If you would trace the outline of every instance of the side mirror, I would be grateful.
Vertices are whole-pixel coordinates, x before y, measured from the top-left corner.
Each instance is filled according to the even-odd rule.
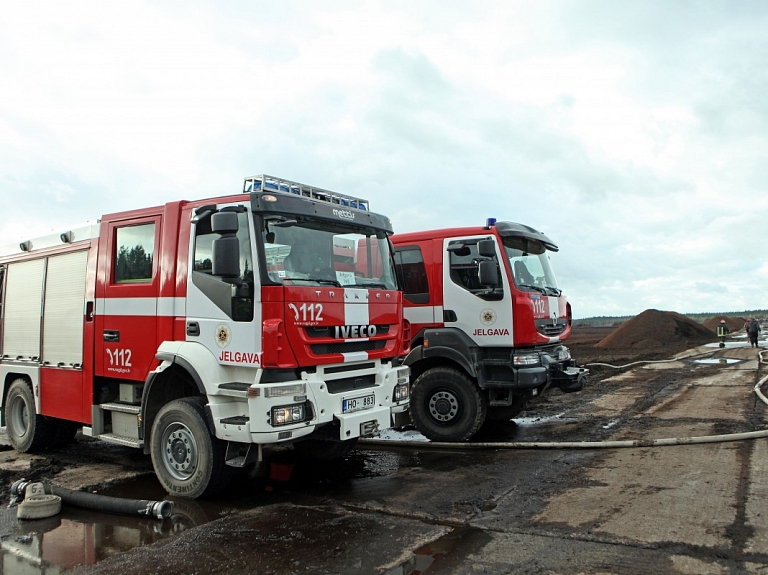
[[[477,245],[478,245],[478,252],[481,257],[494,257],[496,254],[496,243],[492,240],[480,240]]]
[[[478,268],[478,275],[480,284],[491,289],[498,287],[499,283],[498,279],[497,264],[493,261],[487,260],[479,261]]]
[[[212,275],[230,283],[240,277],[240,268],[239,241],[236,235],[239,229],[238,216],[235,212],[219,212],[211,216],[211,227],[213,232],[222,236],[212,241]]]

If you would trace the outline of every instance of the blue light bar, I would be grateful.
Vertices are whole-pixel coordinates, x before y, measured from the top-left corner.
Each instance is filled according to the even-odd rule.
[[[487,218],[486,223],[486,227],[488,228],[492,227],[496,225],[497,219],[495,218]]]

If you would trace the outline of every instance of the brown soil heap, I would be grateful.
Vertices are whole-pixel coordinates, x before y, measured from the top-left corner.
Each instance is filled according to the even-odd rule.
[[[719,315],[711,318],[703,322],[702,325],[715,332],[717,327],[721,320],[725,320],[728,329],[732,332],[742,329],[746,320],[742,318],[731,317]]]
[[[675,312],[665,312],[653,309],[649,309],[634,317],[598,343],[595,347],[606,349],[642,349],[653,350],[673,347],[678,348],[683,344],[694,346],[717,341],[715,333],[690,318]]]

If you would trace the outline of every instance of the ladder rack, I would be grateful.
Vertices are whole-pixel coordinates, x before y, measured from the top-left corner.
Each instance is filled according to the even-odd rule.
[[[369,202],[363,199],[299,183],[284,179],[262,174],[245,179],[243,193],[256,192],[274,192],[297,195],[346,207],[369,211]]]

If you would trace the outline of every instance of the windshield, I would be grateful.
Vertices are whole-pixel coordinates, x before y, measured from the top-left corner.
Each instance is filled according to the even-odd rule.
[[[541,243],[530,239],[518,237],[502,237],[503,243],[515,284],[518,288],[529,291],[536,291],[549,295],[559,296],[561,291],[557,286],[556,279],[551,267],[547,251]]]
[[[381,230],[356,228],[321,221],[307,220],[275,222],[265,221],[263,235],[268,275],[271,280],[288,285],[325,285],[341,287],[375,288],[393,290],[397,289],[389,242],[385,232]]]

